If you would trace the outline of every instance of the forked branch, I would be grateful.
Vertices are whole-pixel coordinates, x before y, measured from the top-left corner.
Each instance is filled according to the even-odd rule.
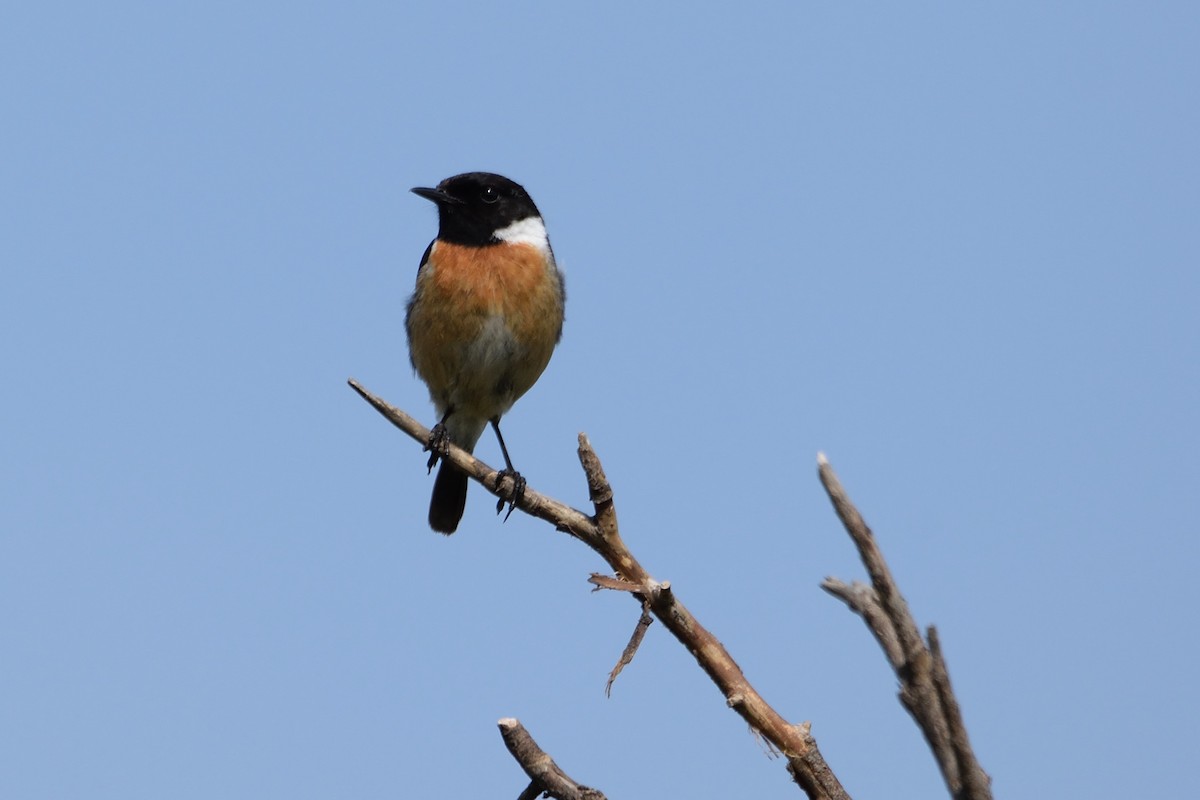
[[[620,536],[612,490],[596,454],[585,435],[579,435],[578,455],[586,476],[594,512],[591,516],[527,487],[517,505],[522,511],[544,520],[586,544],[606,561],[622,583],[630,585],[630,593],[640,605],[648,604],[650,611],[688,650],[721,691],[727,703],[759,735],[786,758],[791,776],[812,800],[849,800],[849,796],[824,760],[807,723],[795,725],[784,719],[751,685],[724,646],[677,599],[669,584],[656,581],[631,553]],[[453,444],[445,458],[498,497],[508,495],[498,471]],[[430,431],[410,416],[373,395],[352,379],[349,385],[388,420],[422,445],[428,440]]]
[[[579,784],[562,771],[551,757],[541,749],[517,719],[507,718],[497,721],[503,739],[510,752],[532,781],[517,800],[531,800],[544,794],[559,800],[606,800],[605,795],[598,790]]]
[[[879,643],[901,684],[900,699],[921,730],[935,757],[951,795],[958,800],[991,800],[990,779],[977,760],[970,745],[958,703],[953,693],[935,627],[927,629],[928,645],[924,641],[870,528],[849,498],[832,468],[823,455],[818,455],[819,476],[839,517],[854,543],[871,579],[871,586],[856,582],[848,585],[837,578],[827,578],[821,586],[860,615]]]

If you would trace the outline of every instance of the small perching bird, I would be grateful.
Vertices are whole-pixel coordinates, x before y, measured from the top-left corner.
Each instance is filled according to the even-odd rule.
[[[493,173],[473,172],[449,177],[434,188],[415,187],[412,191],[438,205],[439,233],[424,253],[418,272],[415,290],[407,308],[406,325],[412,366],[428,387],[439,418],[428,443],[431,470],[449,441],[471,453],[488,422],[493,426],[514,487],[509,514],[524,491],[525,481],[513,467],[498,421],[543,373],[561,336],[564,317],[565,289],[540,213],[527,192],[515,182]],[[445,461],[436,478],[429,511],[429,523],[434,530],[449,535],[456,530],[465,508],[467,476]]]

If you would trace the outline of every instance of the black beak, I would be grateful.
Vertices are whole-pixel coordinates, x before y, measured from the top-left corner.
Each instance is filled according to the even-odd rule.
[[[412,192],[439,205],[448,204],[461,204],[462,201],[437,188],[416,187],[411,189]]]

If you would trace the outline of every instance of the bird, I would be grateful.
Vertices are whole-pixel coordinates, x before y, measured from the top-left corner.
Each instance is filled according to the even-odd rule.
[[[495,432],[506,465],[501,474],[513,478],[513,488],[509,500],[509,515],[524,493],[526,480],[515,470],[499,426],[500,418],[532,387],[545,370],[562,335],[565,303],[565,278],[558,268],[542,216],[524,187],[503,176],[487,172],[469,172],[446,178],[433,188],[415,187],[410,191],[436,204],[439,224],[437,236],[426,249],[418,268],[415,290],[408,303],[405,324],[412,367],[426,385],[439,418],[427,442],[429,472],[452,443],[471,453],[489,423]],[[454,533],[463,515],[467,493],[467,476],[444,460],[434,482],[428,517],[430,528],[442,534]],[[497,514],[506,501],[500,498]]]

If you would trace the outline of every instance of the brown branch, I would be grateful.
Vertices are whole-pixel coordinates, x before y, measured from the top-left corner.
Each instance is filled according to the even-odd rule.
[[[848,585],[838,579],[830,577],[822,581],[821,588],[830,594],[842,600],[849,607],[862,617],[876,638],[894,669],[900,669],[904,663],[904,654],[894,626],[879,601],[876,592],[872,587],[856,581]]]
[[[941,648],[936,628],[931,625],[926,630],[933,663],[933,679],[938,695],[946,714],[953,750],[959,761],[959,767],[964,783],[963,789],[958,796],[962,798],[991,798],[990,778],[977,761],[973,753],[960,708],[951,686],[948,670]]]
[[[794,725],[786,721],[751,685],[724,646],[679,602],[668,584],[656,581],[631,553],[620,536],[612,489],[596,454],[585,435],[580,434],[578,455],[587,479],[595,516],[590,516],[528,488],[517,508],[552,524],[588,545],[607,562],[619,579],[639,587],[630,593],[641,603],[649,601],[651,611],[694,657],[720,690],[728,703],[755,731],[788,759],[788,768],[796,783],[814,800],[849,800],[849,796],[823,758],[807,724]],[[430,432],[411,417],[383,402],[351,379],[350,386],[396,426],[423,445]],[[497,471],[453,445],[446,458],[497,496]]]
[[[644,601],[639,620],[630,639],[617,663],[611,672],[605,687],[605,697],[611,696],[611,689],[614,682],[625,666],[631,663],[653,619],[650,614],[649,603]]]
[[[529,514],[554,524],[556,528],[578,538],[596,537],[595,524],[591,517],[554,499],[527,488],[517,507]],[[449,444],[449,452],[443,457],[496,496],[509,500],[510,478],[501,478],[500,472],[455,445]],[[351,378],[348,383],[358,394],[394,425],[423,446],[428,442],[430,431],[414,418],[384,401],[371,393]],[[506,486],[505,491],[501,492],[500,485]]]
[[[536,800],[542,796],[544,792],[540,784],[536,781],[532,781],[518,797],[517,800]]]
[[[641,588],[638,584],[623,580],[619,578],[598,573],[592,573],[587,582],[594,584],[592,592],[596,592],[605,589],[635,593]]]
[[[751,685],[736,662],[716,637],[701,625],[676,598],[669,585],[657,582],[637,561],[621,539],[612,500],[612,490],[597,457],[586,436],[579,436],[579,457],[588,478],[589,489],[596,506],[596,520],[605,520],[605,528],[599,540],[587,542],[624,579],[644,588],[634,596],[640,599],[649,598],[653,613],[689,651],[725,696],[727,704],[741,715],[754,731],[787,757],[790,773],[811,798],[845,798],[849,797],[822,757],[807,725],[797,726],[787,722]]]
[[[610,697],[613,683],[626,666],[631,663],[653,619],[650,613],[650,605],[648,600],[643,600],[639,620],[630,639],[618,661],[611,672],[605,687],[605,697]],[[594,584],[593,592],[605,589],[629,592],[637,596],[642,597],[640,585],[612,576],[592,573],[587,582]],[[657,588],[669,587],[669,582]]]
[[[871,579],[871,587],[856,582],[849,586],[835,578],[827,578],[821,586],[861,616],[880,644],[900,681],[900,699],[921,730],[934,755],[950,793],[957,800],[991,800],[990,779],[979,764],[970,746],[958,704],[953,693],[935,629],[930,626],[928,647],[889,569],[872,532],[848,496],[826,458],[818,455],[819,477],[839,517],[854,543]]]
[[[498,720],[501,735],[509,751],[531,780],[531,784],[523,791],[519,798],[533,798],[542,792],[560,800],[607,800],[601,791],[577,783],[562,771],[549,755],[542,750],[518,720],[511,718]]]

